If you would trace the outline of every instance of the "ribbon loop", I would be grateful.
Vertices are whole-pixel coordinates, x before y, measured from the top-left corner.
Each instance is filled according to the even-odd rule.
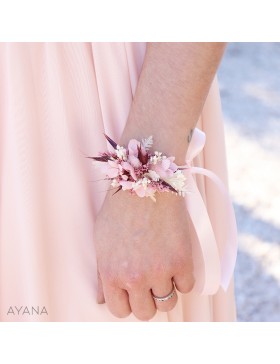
[[[220,286],[226,291],[227,290],[234,271],[237,253],[237,230],[235,216],[233,208],[229,194],[221,179],[211,171],[203,168],[193,166],[193,160],[204,148],[206,137],[204,132],[195,127],[186,157],[186,164],[179,167],[186,176],[191,191],[185,195],[186,202],[188,211],[199,242],[204,267],[203,272],[203,277],[196,277],[195,290],[202,294],[212,295],[216,293]],[[216,186],[219,189],[220,195],[226,208],[227,216],[224,216],[221,222],[227,224],[227,230],[226,242],[217,241],[210,219],[208,212],[200,192],[194,179],[192,174],[200,174],[209,178]],[[220,257],[218,246],[225,246],[225,247]],[[222,224],[220,228],[225,228]]]

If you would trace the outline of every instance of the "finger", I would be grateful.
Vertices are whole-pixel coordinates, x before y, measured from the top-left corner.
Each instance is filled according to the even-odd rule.
[[[99,271],[97,268],[97,303],[99,304],[103,304],[105,303],[105,299],[103,290],[103,286]]]
[[[103,289],[104,295],[108,308],[114,316],[118,317],[119,318],[124,318],[128,316],[131,312],[131,307],[130,307],[128,294],[126,290],[107,284],[103,282]]]
[[[156,286],[152,288],[152,294],[157,297],[160,298],[165,297],[171,293],[175,287],[171,279],[164,279],[166,280],[159,281],[156,285]],[[156,299],[154,299],[155,304],[158,310],[161,311],[166,312],[172,310],[175,306],[178,300],[177,294],[175,289],[173,296],[167,300],[163,301],[160,301]]]
[[[191,292],[194,286],[194,278],[192,273],[187,271],[183,271],[174,275],[173,280],[176,286],[177,290],[181,292],[182,293],[186,293],[184,294]]]
[[[148,321],[153,318],[153,317],[156,313],[157,309],[154,301],[151,294],[151,291],[147,288],[148,289],[135,290],[137,289],[130,290],[128,291],[129,297],[130,306],[133,313],[138,319],[144,321]]]

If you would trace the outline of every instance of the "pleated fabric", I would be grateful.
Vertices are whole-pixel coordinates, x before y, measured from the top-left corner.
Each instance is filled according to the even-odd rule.
[[[0,321],[139,321],[133,314],[121,320],[112,315],[105,304],[96,304],[97,279],[94,243],[94,227],[95,217],[100,209],[106,193],[106,184],[92,181],[104,178],[85,156],[93,156],[107,149],[107,143],[103,135],[104,131],[117,141],[122,134],[137,85],[146,50],[146,43],[6,43],[0,45]],[[157,312],[151,321],[236,321],[233,277],[227,293],[221,289],[214,295],[202,295],[192,292],[185,294],[178,293],[178,303],[171,312]],[[209,169],[218,175],[227,186],[227,172],[224,133],[217,79],[215,77],[197,126],[206,133],[206,144],[204,150],[195,160],[195,165]],[[205,202],[215,233],[219,232],[219,217],[223,212],[223,207],[218,205],[215,198],[217,191],[203,176],[197,176],[196,181]],[[32,306],[39,310],[39,314],[33,311]]]

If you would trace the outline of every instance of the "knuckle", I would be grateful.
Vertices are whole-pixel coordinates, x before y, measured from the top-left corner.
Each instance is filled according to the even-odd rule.
[[[153,280],[161,279],[164,277],[168,278],[173,275],[174,269],[175,266],[176,268],[176,259],[174,262],[174,258],[169,256],[160,256],[159,259],[154,262],[150,271],[150,276],[151,276]]]
[[[176,255],[173,259],[171,263],[172,269],[173,270],[180,271],[184,270],[187,264],[187,258],[182,254],[180,255]]]
[[[166,262],[162,260],[154,263],[152,271],[156,277],[161,277],[166,274],[167,270],[168,272],[168,267]]]
[[[103,280],[108,284],[113,286],[117,284],[117,275],[113,271],[109,269],[106,269],[101,272],[100,273],[102,280]]]
[[[178,251],[171,261],[173,270],[174,272],[174,269],[179,272],[185,271],[192,272],[193,268],[192,255],[187,253],[186,251]]]
[[[127,271],[123,276],[123,281],[128,288],[134,288],[138,287],[142,285],[145,279],[144,274],[136,271]]]

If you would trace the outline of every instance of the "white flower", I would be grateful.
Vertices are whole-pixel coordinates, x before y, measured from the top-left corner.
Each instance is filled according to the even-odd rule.
[[[145,178],[141,179],[142,187],[143,185],[144,189],[146,189],[148,184],[151,182],[148,178],[144,177]]]
[[[140,179],[135,182],[133,182],[132,187],[135,190],[143,187],[145,191],[145,188],[146,190],[148,185],[151,181],[148,178],[145,177]]]
[[[140,179],[137,181],[132,183],[131,187],[134,192],[140,197],[151,197],[154,202],[155,200],[155,196],[154,198],[155,191],[153,187],[149,186],[149,185],[151,181],[147,178],[143,177],[145,178]]]
[[[166,156],[164,156],[163,157],[162,152],[155,151],[154,154],[154,156],[150,157],[150,162],[155,165],[156,164],[160,161],[163,161],[161,160],[166,159]]]
[[[112,183],[111,184],[112,187],[116,187],[120,186],[120,185],[116,179],[113,179]]]
[[[147,174],[153,181],[157,181],[161,178],[160,177],[155,171],[151,170],[149,170]]]
[[[117,145],[116,150],[117,157],[123,160],[127,160],[127,153],[125,148],[121,146]]]
[[[177,190],[180,195],[182,192],[183,196],[186,191],[187,193],[186,184],[185,186],[186,178],[184,174],[183,174],[181,170],[176,170],[178,171],[174,172],[172,176],[167,178],[164,178],[164,180]]]

